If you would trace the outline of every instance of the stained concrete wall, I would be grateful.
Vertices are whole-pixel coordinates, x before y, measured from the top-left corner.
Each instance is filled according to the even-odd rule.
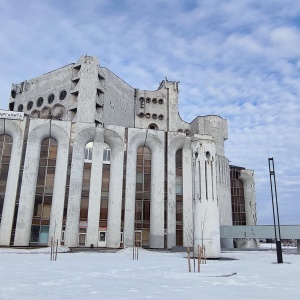
[[[194,135],[192,139],[193,167],[193,181],[194,217],[193,215],[194,223],[194,253],[198,253],[198,245],[205,246],[206,256],[212,258],[219,258],[221,253],[220,248],[220,234],[219,211],[216,189],[216,171],[215,162],[216,146],[214,141],[211,136],[205,135]]]
[[[251,170],[243,169],[239,171],[239,179],[243,182],[244,190],[245,205],[246,219],[246,224],[249,225],[256,225],[257,220],[256,211],[256,204],[255,189],[254,174],[253,170]],[[241,240],[238,240],[239,245],[239,248],[257,248],[258,246],[258,241],[255,239],[245,239]]]
[[[229,162],[227,158],[223,156],[216,154],[216,165],[217,195],[219,204],[220,212],[220,225],[232,225],[232,213],[231,194],[230,175]],[[222,248],[233,248],[233,240],[227,239],[222,239],[221,242]]]
[[[134,245],[134,230],[135,208],[136,176],[137,148],[144,146],[151,150],[151,193],[150,216],[150,248],[164,248],[164,144],[164,132],[152,130],[144,130],[129,128],[128,133],[127,159],[126,182],[125,214],[124,221],[124,244],[126,248]]]
[[[17,246],[27,246],[29,245],[33,212],[39,164],[41,144],[44,139],[50,137],[54,138],[57,142],[58,146],[55,170],[54,184],[50,220],[49,238],[48,245],[53,235],[60,240],[62,227],[62,222],[65,193],[69,148],[69,142],[71,123],[66,122],[36,119],[35,120],[31,120],[29,129],[27,146],[23,173],[18,212],[14,245]]]
[[[10,104],[15,107],[11,110],[18,111],[18,107],[22,104],[24,113],[30,116],[34,111],[40,111],[44,108],[47,107],[51,108],[58,104],[65,105],[63,106],[67,107],[71,96],[70,93],[72,73],[73,71],[73,64],[71,64],[66,66],[29,80],[25,80],[24,82],[17,84],[13,84],[11,89],[12,93],[10,97]],[[63,90],[67,91],[67,95],[65,99],[61,101],[59,98],[60,92]],[[49,94],[54,94],[55,97],[53,102],[49,104],[48,100]],[[41,97],[43,98],[43,102],[41,106],[37,106],[37,99]],[[28,105],[31,100],[32,102],[32,108],[29,109]],[[14,99],[12,95],[16,95]]]
[[[0,135],[5,134],[9,135],[12,138],[13,142],[11,153],[9,168],[6,185],[6,187],[0,227],[0,245],[5,246],[9,246],[10,244],[11,235],[13,220],[15,209],[15,205],[18,186],[21,160],[24,140],[24,136],[26,124],[26,119],[22,121],[0,119]]]
[[[114,125],[128,127],[134,127],[135,102],[134,97],[135,92],[133,88],[113,73],[107,68],[99,68],[99,73],[103,76],[104,94],[103,119],[103,123],[106,125]]]

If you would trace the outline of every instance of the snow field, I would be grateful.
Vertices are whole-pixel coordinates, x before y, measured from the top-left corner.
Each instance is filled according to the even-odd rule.
[[[28,300],[43,299],[155,299],[203,299],[207,300],[212,299],[300,299],[300,255],[292,254],[283,254],[284,264],[277,264],[275,251],[231,252],[222,253],[222,260],[208,260],[206,265],[201,265],[201,273],[188,273],[187,253],[172,253],[157,251],[149,251],[141,249],[139,253],[139,260],[132,260],[132,249],[121,250],[116,253],[87,252],[71,253],[58,253],[57,261],[50,261],[50,255],[46,249],[41,252],[30,250],[0,249],[0,299]]]

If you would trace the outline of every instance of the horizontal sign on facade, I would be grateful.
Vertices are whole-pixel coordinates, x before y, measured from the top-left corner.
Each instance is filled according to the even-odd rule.
[[[4,119],[8,119],[19,120],[23,120],[24,118],[24,113],[22,112],[17,112],[4,110],[0,110],[0,120],[1,118]]]

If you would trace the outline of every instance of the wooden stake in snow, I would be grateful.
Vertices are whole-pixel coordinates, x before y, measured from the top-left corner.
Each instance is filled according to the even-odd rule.
[[[187,249],[188,261],[188,269],[190,273],[191,271],[190,256],[190,249],[188,245]]]
[[[200,268],[201,258],[202,254],[201,256],[201,248],[199,244],[198,245],[198,274],[200,272]]]
[[[50,257],[50,261],[55,261],[57,260],[58,246],[58,238],[56,242],[55,241],[53,237],[51,237],[51,246]]]
[[[138,260],[138,248],[139,248],[136,243],[134,246],[133,244],[133,260]]]

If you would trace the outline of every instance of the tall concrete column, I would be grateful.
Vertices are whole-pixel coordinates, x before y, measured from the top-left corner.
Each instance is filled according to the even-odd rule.
[[[256,225],[257,218],[256,215],[256,204],[254,175],[254,171],[243,169],[245,170],[240,170],[239,175],[239,179],[243,182],[244,190],[245,207],[246,219],[246,225]],[[246,248],[257,248],[258,246],[256,239],[245,239],[242,243],[241,247]]]
[[[192,157],[191,142],[191,138],[186,138],[184,146],[182,153],[183,153],[183,162],[182,166],[183,178],[183,246],[193,246],[192,240],[193,236],[193,209],[192,188],[193,190],[192,181]]]
[[[122,194],[123,178],[124,144],[124,135],[125,131],[123,127],[109,126],[110,130],[106,130],[105,135],[105,139],[107,143],[111,146],[111,155],[110,176],[109,193],[108,210],[107,233],[107,247],[114,248],[120,247],[121,227]]]
[[[26,120],[20,121],[6,120],[2,119],[0,125],[0,135],[7,134],[12,137],[13,141],[10,160],[9,169],[6,185],[5,195],[3,207],[2,212],[2,216],[0,230],[0,245],[6,246],[10,246],[10,241],[15,207],[16,195],[18,187],[19,174],[22,155],[24,135],[26,124]]]
[[[99,224],[100,215],[101,199],[102,177],[103,162],[104,128],[96,128],[96,131],[93,145],[92,160],[91,174],[90,183],[89,204],[88,209],[88,220],[86,238],[86,245],[89,246],[93,244],[96,248],[98,244]]]
[[[176,164],[175,160],[176,156],[176,151],[170,151],[169,149],[168,154],[168,194],[167,192],[168,199],[167,222],[167,248],[170,249],[174,246],[176,246]]]
[[[41,146],[42,141],[46,138],[52,137],[57,141],[58,147],[55,172],[54,185],[52,200],[48,244],[49,244],[52,236],[60,240],[62,223],[62,216],[64,203],[68,160],[69,141],[70,129],[70,122],[49,121],[51,120],[34,119],[36,120],[31,120],[30,125],[22,181],[19,204],[14,245],[17,246],[28,246],[30,241],[30,237],[35,197]]]
[[[232,213],[231,196],[230,173],[229,167],[229,163],[228,159],[224,156],[220,155],[216,155],[216,164],[217,186],[217,194],[220,210],[220,226],[227,225],[232,226]],[[221,239],[221,247],[228,248],[233,248],[233,239]]]
[[[50,134],[53,138],[57,140],[58,144],[57,155],[56,160],[55,171],[54,186],[52,199],[50,221],[49,232],[48,245],[52,244],[51,243],[51,238],[58,239],[60,244],[61,238],[62,226],[65,195],[67,173],[68,165],[69,145],[71,122],[51,121],[51,129]]]
[[[168,167],[167,176],[167,219],[167,248],[170,249],[174,246],[176,246],[176,152],[183,147],[185,139],[185,135],[175,132],[168,132],[168,152],[167,159],[168,159],[167,163]]]
[[[135,204],[136,182],[136,172],[137,150],[135,144],[129,144],[127,151],[126,177],[126,190],[125,205],[124,228],[124,247],[132,247],[134,244],[134,230],[135,208]]]
[[[30,123],[24,167],[20,195],[18,212],[14,244],[16,246],[27,246],[29,245],[34,204],[38,172],[41,143],[43,139],[49,137],[50,128],[50,124],[49,120],[35,119],[30,121]]]
[[[137,150],[139,147],[146,146],[151,150],[152,159],[151,166],[151,185],[150,220],[150,248],[164,248],[164,141],[164,132],[138,129],[128,129],[127,169],[126,172],[126,189],[124,229],[124,246],[129,247],[133,245],[134,241],[134,230],[135,208],[136,176],[136,166]]]
[[[151,191],[150,214],[150,248],[164,248],[164,150],[163,146],[155,145],[155,147],[151,147],[152,160],[151,163]]]
[[[193,167],[194,199],[194,253],[198,253],[198,245],[204,245],[206,250],[206,256],[209,258],[219,258],[221,253],[220,243],[219,209],[216,194],[215,158],[215,143],[211,137],[207,135],[194,135],[192,140],[193,162]]]
[[[75,134],[75,138],[73,147],[71,172],[67,214],[66,227],[65,245],[69,247],[78,247],[79,230],[80,208],[81,200],[82,182],[83,178],[84,156],[84,152],[86,144],[94,140],[95,132],[95,128],[93,124],[82,124],[78,123]]]

